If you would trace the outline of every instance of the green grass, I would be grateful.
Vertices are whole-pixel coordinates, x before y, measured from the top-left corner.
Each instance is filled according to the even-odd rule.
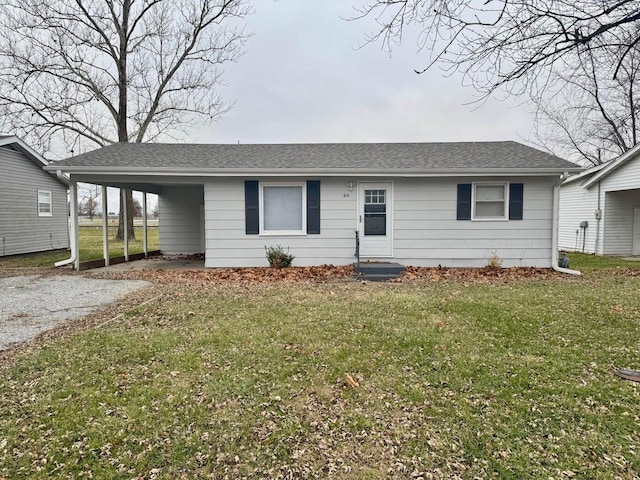
[[[611,256],[598,256],[591,254],[586,254],[574,252],[568,252],[568,256],[570,260],[570,268],[577,269],[586,273],[595,272],[606,269],[629,269],[636,270],[640,269],[640,259],[636,260],[625,260],[624,258]]]
[[[68,250],[58,250],[51,252],[46,252],[24,255],[17,255],[4,258],[0,258],[0,267],[10,267],[14,268],[27,267],[52,267],[55,262],[68,258],[70,254]],[[102,226],[83,226],[79,228],[80,260],[82,262],[103,258]],[[109,251],[110,257],[124,256],[124,242],[115,240],[117,227],[109,226]],[[129,254],[143,253],[143,246],[142,227],[135,227],[136,240],[129,241]],[[157,227],[148,227],[148,251],[159,250],[159,233]]]
[[[102,226],[87,226],[79,228],[80,234],[80,260],[81,262],[99,259],[103,259],[103,235]],[[117,230],[117,226],[109,226],[109,247],[110,257],[124,256],[124,242],[115,240]],[[129,254],[143,253],[143,229],[140,227],[134,227],[136,240],[129,240]],[[148,227],[148,250],[151,251],[159,249],[159,232],[157,227]]]
[[[640,473],[640,387],[612,376],[611,366],[640,368],[640,307],[637,300],[640,277],[604,273],[583,276],[480,284],[449,282],[375,285],[356,283],[276,285],[251,288],[213,285],[167,284],[161,297],[108,324],[53,341],[40,350],[18,354],[2,367],[0,418],[0,476],[11,478],[178,478],[409,478],[432,473],[434,478],[637,478]],[[360,384],[356,389],[344,382],[347,372]]]

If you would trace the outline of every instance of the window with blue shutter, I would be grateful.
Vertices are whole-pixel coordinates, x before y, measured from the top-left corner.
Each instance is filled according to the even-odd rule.
[[[513,183],[479,182],[471,184],[457,184],[457,220],[523,220],[523,183]],[[507,202],[507,191],[508,193],[508,205]]]
[[[260,183],[255,180],[245,180],[245,232],[249,235],[265,234],[278,235],[307,234],[320,234],[320,180],[310,180],[305,183],[290,182],[282,183]]]

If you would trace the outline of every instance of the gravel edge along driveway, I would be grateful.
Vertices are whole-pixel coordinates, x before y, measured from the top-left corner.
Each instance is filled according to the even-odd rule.
[[[49,276],[30,275],[0,278],[0,351],[13,344],[30,340],[42,332],[52,328],[65,321],[84,316],[130,292],[148,286],[149,282],[137,280],[110,280],[90,278],[82,276]]]

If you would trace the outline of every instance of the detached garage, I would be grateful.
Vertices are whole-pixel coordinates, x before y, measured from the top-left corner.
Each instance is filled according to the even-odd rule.
[[[636,256],[640,255],[640,144],[616,159],[568,178],[560,187],[560,204],[559,247],[564,250],[605,255]]]

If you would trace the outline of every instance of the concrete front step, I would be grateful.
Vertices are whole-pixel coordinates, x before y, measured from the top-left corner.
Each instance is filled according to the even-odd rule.
[[[359,266],[359,271],[357,263],[355,266],[359,277],[365,280],[374,281],[387,281],[400,276],[405,269],[404,266],[396,263],[386,262],[361,262]]]

